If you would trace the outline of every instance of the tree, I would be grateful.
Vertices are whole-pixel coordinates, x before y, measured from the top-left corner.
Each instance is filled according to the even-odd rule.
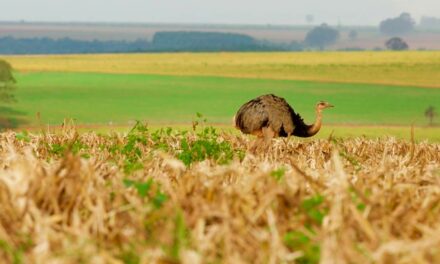
[[[398,37],[394,37],[390,39],[385,43],[386,48],[390,50],[407,50],[409,47],[407,43],[402,39]]]
[[[7,62],[3,60],[0,59],[0,102],[8,103],[16,101],[15,100],[15,96],[14,98],[13,92],[15,88],[16,81],[12,74],[12,69],[11,65]]]
[[[357,31],[353,29],[354,30],[352,30],[348,33],[348,37],[352,40],[356,40],[358,36],[358,32]]]
[[[309,31],[306,36],[305,41],[306,44],[312,47],[317,47],[323,50],[325,46],[335,43],[336,41],[339,37],[339,31],[336,30],[330,27],[326,24],[322,24],[322,25],[316,27]]]
[[[395,18],[391,18],[384,20],[380,23],[380,30],[383,34],[388,35],[396,35],[398,36],[406,34],[412,31],[413,31],[415,25],[415,21],[412,19],[410,14],[408,13],[402,13],[401,15]]]
[[[433,120],[434,118],[437,114],[434,107],[433,106],[429,106],[425,111],[425,118],[426,116],[429,120],[429,125],[432,126],[433,124]]]

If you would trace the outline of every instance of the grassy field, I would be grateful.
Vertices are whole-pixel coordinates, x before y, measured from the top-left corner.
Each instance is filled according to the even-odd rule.
[[[425,109],[430,105],[440,109],[440,52],[328,52],[320,53],[306,52],[301,53],[209,53],[82,55],[56,56],[17,56],[7,57],[15,69],[18,82],[17,98],[18,102],[13,109],[1,108],[0,112],[12,116],[11,122],[33,128],[40,124],[60,125],[65,118],[74,118],[79,125],[108,130],[115,126],[127,129],[137,120],[144,120],[156,126],[167,125],[177,126],[189,124],[199,111],[211,122],[223,126],[230,126],[232,117],[241,104],[256,96],[266,93],[272,93],[285,97],[309,123],[314,119],[314,104],[320,100],[328,101],[337,106],[325,112],[324,125],[330,125],[341,135],[392,135],[408,138],[409,125],[419,126],[416,135],[417,139],[429,138],[437,141],[439,128],[425,128],[427,121],[423,114]],[[391,124],[392,129],[382,129]]]
[[[127,54],[93,55],[43,56],[13,56],[5,58],[19,71],[70,72],[123,73],[205,76],[215,76],[245,78],[278,79],[289,80],[308,80],[326,82],[366,83],[400,85],[427,87],[440,87],[440,51],[411,51],[409,52],[311,52],[289,53],[191,53],[153,54]]]
[[[28,73],[16,75],[20,86],[17,95],[19,99],[16,109],[28,114],[36,123],[35,115],[39,111],[43,123],[60,124],[65,117],[75,119],[81,124],[106,124],[110,123],[125,124],[130,120],[144,120],[154,123],[189,123],[197,112],[203,113],[210,122],[230,124],[233,115],[243,103],[261,94],[272,93],[285,97],[304,118],[310,122],[314,121],[314,104],[320,100],[330,101],[336,107],[325,112],[325,122],[334,124],[375,125],[379,124],[422,125],[427,123],[423,114],[427,106],[432,105],[440,109],[440,89],[435,89],[379,85],[327,83],[304,81],[247,79],[212,77],[191,77],[179,76],[98,74],[84,73]]]

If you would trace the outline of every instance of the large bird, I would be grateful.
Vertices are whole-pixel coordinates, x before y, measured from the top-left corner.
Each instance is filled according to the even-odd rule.
[[[246,103],[239,109],[234,118],[235,127],[246,134],[252,134],[258,136],[254,146],[257,148],[259,141],[263,140],[266,144],[271,138],[278,137],[288,137],[292,135],[300,137],[310,137],[316,134],[320,130],[322,122],[322,110],[334,106],[326,102],[322,101],[317,103],[315,108],[316,112],[316,119],[314,124],[310,125],[305,124],[300,115],[295,112],[285,99],[271,94],[260,96]]]

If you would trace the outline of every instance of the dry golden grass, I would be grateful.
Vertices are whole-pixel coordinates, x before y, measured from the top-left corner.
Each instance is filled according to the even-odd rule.
[[[79,72],[156,74],[200,76],[219,76],[243,78],[283,79],[288,80],[307,80],[333,82],[391,84],[396,85],[409,85],[425,87],[439,87],[440,73],[440,52],[436,51],[380,52],[364,51],[366,52],[296,52],[244,53],[174,53],[152,54],[124,54],[25,56],[9,56],[5,58],[19,71]]]
[[[286,263],[440,263],[440,144],[414,143],[388,138],[374,140],[361,138],[347,140],[323,139],[305,142],[294,139],[288,141],[274,140],[268,151],[255,155],[243,152],[249,143],[249,138],[228,134],[215,135],[213,146],[223,146],[215,156],[186,165],[179,159],[184,151],[183,141],[195,148],[194,143],[207,135],[169,131],[153,133],[140,129],[125,136],[117,134],[109,135],[84,134],[78,135],[74,129],[68,127],[60,134],[28,134],[8,132],[0,134],[0,260],[19,263]],[[228,155],[227,146],[231,147],[234,154],[229,162],[223,165],[224,155]]]

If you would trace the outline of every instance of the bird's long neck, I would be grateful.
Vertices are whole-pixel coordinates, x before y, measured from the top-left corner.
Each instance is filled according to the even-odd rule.
[[[318,133],[321,127],[322,123],[322,114],[321,109],[316,108],[316,115],[315,122],[311,125],[308,126],[307,132],[307,136],[311,137],[312,136]]]

